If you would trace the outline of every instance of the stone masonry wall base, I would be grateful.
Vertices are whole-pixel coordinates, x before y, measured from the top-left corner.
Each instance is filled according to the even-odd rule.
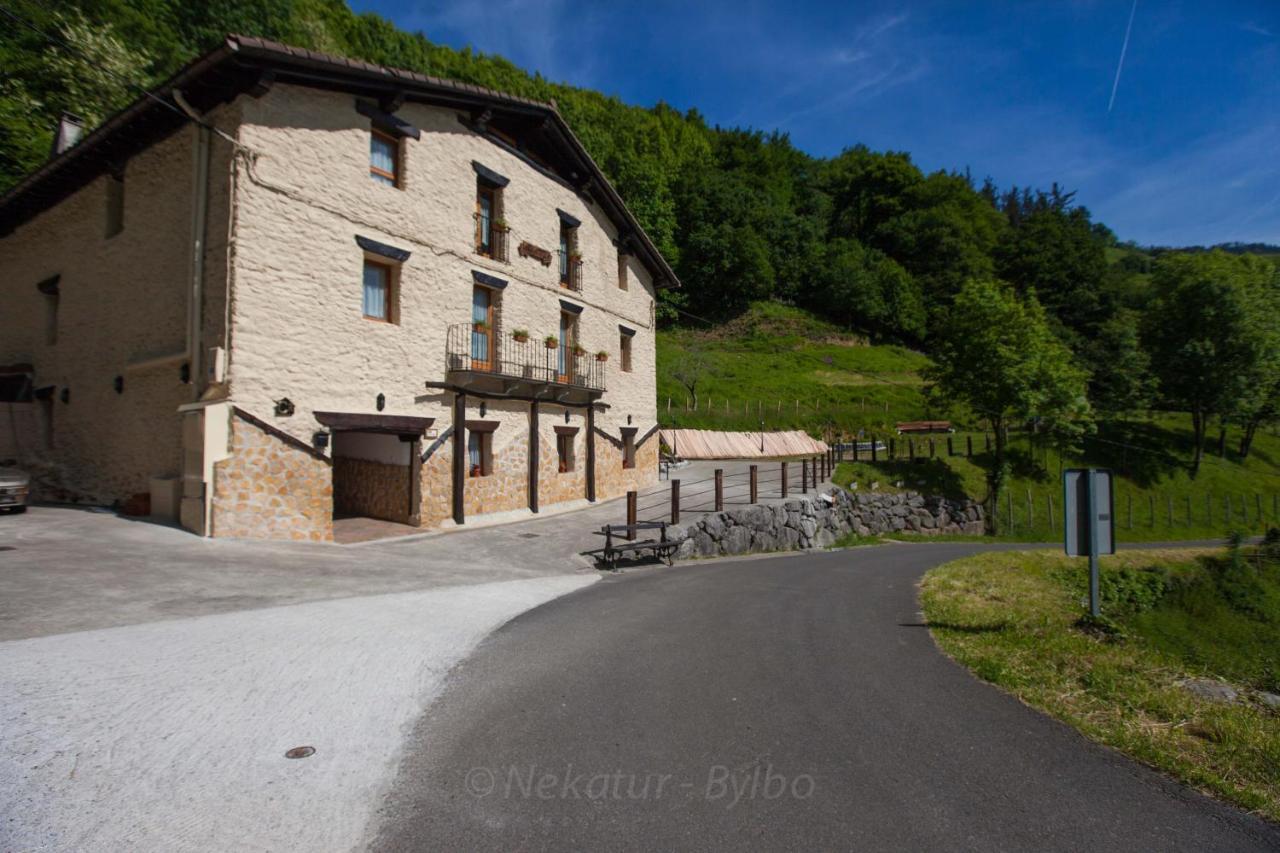
[[[773,506],[755,505],[709,514],[695,523],[668,527],[668,536],[686,539],[677,554],[679,558],[705,557],[828,547],[848,532],[869,536],[905,531],[923,534],[982,534],[984,530],[983,508],[972,500],[957,501],[939,497],[927,497],[913,492],[897,493],[852,493],[836,487],[830,492],[796,498]]]

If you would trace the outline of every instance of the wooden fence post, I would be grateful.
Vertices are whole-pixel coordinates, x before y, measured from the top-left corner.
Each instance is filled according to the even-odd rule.
[[[785,499],[788,494],[788,463],[784,460],[781,464],[780,480],[781,478],[780,496]]]
[[[670,497],[671,505],[671,524],[678,524],[680,521],[680,485],[681,481],[678,478],[671,481],[671,493]]]
[[[1007,503],[1007,515],[1008,527],[1011,531],[1014,525],[1013,522],[1013,507],[1011,490],[1006,491]]]
[[[715,469],[714,475],[715,479],[714,487],[715,511],[719,512],[723,510],[723,469]]]
[[[755,505],[758,501],[758,467],[755,463],[749,466],[749,479],[750,483],[749,490],[749,502]]]
[[[626,535],[627,540],[634,540],[636,535],[634,526],[637,522],[637,492],[633,490],[626,493],[626,512],[628,529]]]
[[[1054,505],[1053,494],[1047,495],[1048,501],[1048,513],[1051,531],[1056,531],[1056,515],[1054,509]]]
[[[1028,526],[1030,528],[1034,528],[1034,506],[1031,491],[1028,487],[1026,490],[1027,514]]]

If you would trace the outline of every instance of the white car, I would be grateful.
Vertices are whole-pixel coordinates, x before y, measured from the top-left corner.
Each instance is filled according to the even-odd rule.
[[[16,513],[25,512],[29,492],[30,480],[28,474],[15,467],[11,467],[9,462],[0,463],[0,510],[5,510]]]

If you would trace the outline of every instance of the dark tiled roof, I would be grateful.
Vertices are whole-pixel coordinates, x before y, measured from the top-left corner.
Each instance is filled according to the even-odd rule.
[[[471,84],[304,49],[254,37],[230,35],[221,45],[189,63],[172,77],[107,120],[75,146],[36,169],[0,199],[0,237],[54,205],[97,176],[117,169],[127,159],[191,121],[169,94],[177,90],[201,114],[263,83],[269,77],[293,84],[341,90],[372,96],[400,93],[409,99],[466,109],[484,108],[500,114],[548,119],[555,146],[583,172],[593,196],[624,234],[635,234],[634,246],[653,272],[658,286],[679,286],[675,274],[553,104]]]

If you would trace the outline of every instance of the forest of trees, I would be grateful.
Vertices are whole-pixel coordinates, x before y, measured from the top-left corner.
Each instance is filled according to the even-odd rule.
[[[784,133],[713,127],[695,110],[632,107],[613,97],[533,76],[500,57],[450,49],[371,14],[356,15],[340,0],[68,0],[54,12],[32,0],[4,0],[15,12],[0,37],[0,191],[46,159],[53,128],[64,109],[97,123],[229,32],[249,34],[554,101],[677,272],[685,286],[662,296],[659,315],[667,323],[719,322],[756,300],[773,299],[800,306],[875,337],[934,351],[943,346],[953,299],[974,282],[996,282],[1027,304],[1075,360],[1094,412],[1116,413],[1157,404],[1192,413],[1200,440],[1209,418],[1235,420],[1247,429],[1275,416],[1280,364],[1272,364],[1280,339],[1275,320],[1276,266],[1249,253],[1276,247],[1230,245],[1231,252],[1148,250],[1122,243],[1065,189],[1001,188],[989,178],[978,183],[966,172],[923,172],[905,152],[878,152],[855,144],[833,158],[814,158],[795,147]],[[1248,342],[1232,348],[1213,336],[1227,333]]]

